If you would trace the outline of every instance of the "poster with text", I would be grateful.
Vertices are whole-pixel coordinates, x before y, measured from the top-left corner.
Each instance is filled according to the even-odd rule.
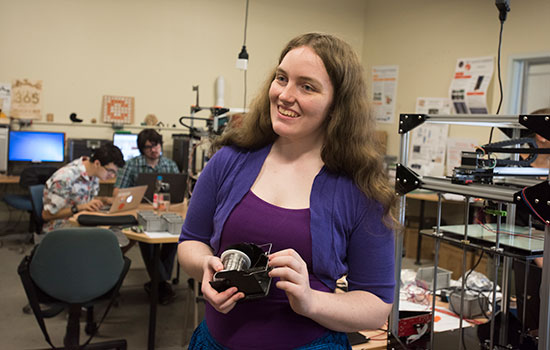
[[[449,90],[449,96],[452,101],[454,110],[456,114],[488,114],[487,101],[487,90],[493,75],[494,67],[494,57],[488,56],[489,57],[471,58],[462,58],[457,60],[455,71]]]
[[[377,122],[388,123],[393,123],[394,121],[398,74],[398,65],[392,66],[374,66],[372,69],[372,92],[373,90],[372,103],[373,111]]]
[[[461,165],[462,152],[465,151],[473,152],[478,142],[476,139],[468,138],[449,138],[447,144],[447,156],[446,171],[447,175],[452,175],[454,168]]]
[[[433,124],[425,123],[412,130],[410,147],[411,147],[408,166],[417,173],[423,176],[427,175],[434,176],[443,176],[445,168],[446,148],[449,128],[449,124]],[[418,97],[416,104],[416,113],[421,114],[429,114],[433,115],[440,114],[450,114],[451,108],[451,101],[447,98],[434,98]]]

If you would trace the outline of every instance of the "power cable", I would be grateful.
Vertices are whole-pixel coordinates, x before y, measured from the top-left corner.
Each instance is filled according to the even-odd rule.
[[[499,103],[497,108],[496,115],[500,113],[501,106],[503,101],[503,91],[501,75],[501,56],[502,38],[504,21],[506,20],[507,12],[510,12],[509,1],[507,0],[496,0],[495,3],[499,11],[500,28],[497,55],[497,73],[499,85],[499,90],[500,94]],[[490,144],[492,141],[494,127],[491,127],[489,142]]]
[[[247,83],[247,68],[249,55],[246,49],[247,32],[248,18],[249,0],[246,0],[245,16],[244,31],[243,45],[241,51],[238,56],[238,61],[242,62],[238,66],[244,71],[243,78],[244,82],[243,91],[244,91],[243,95],[243,110],[246,109]]]

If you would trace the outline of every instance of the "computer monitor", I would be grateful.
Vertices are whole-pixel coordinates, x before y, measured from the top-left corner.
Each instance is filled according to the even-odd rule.
[[[144,197],[150,202],[152,201],[156,182],[158,175],[162,176],[162,182],[166,182],[170,184],[170,195],[171,203],[179,203],[183,202],[187,189],[187,175],[182,173],[139,173],[136,182],[136,186],[147,185],[148,187]]]
[[[137,140],[138,134],[120,133],[114,133],[113,138],[113,144],[118,147],[121,151],[123,155],[125,161],[140,155],[140,152],[138,148]]]
[[[31,162],[35,163],[46,162],[63,162],[65,157],[65,134],[61,132],[26,131],[15,131],[11,130],[9,133],[8,160],[12,162]]]

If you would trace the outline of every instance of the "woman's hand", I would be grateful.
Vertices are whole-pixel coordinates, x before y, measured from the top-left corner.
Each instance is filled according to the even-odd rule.
[[[313,312],[314,298],[314,292],[310,287],[308,270],[305,262],[295,250],[291,249],[287,249],[269,255],[269,266],[273,268],[268,274],[272,277],[277,277],[281,279],[276,283],[276,287],[285,291],[293,310],[297,313],[306,317]]]
[[[237,301],[244,298],[244,293],[238,291],[237,287],[232,287],[220,293],[211,287],[210,283],[213,279],[215,272],[223,270],[223,265],[219,257],[213,256],[206,256],[203,265],[203,274],[201,290],[205,299],[219,312],[226,314],[233,309]]]

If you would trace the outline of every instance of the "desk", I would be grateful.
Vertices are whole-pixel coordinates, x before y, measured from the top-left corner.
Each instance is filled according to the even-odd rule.
[[[158,299],[158,286],[159,282],[158,269],[160,258],[160,244],[165,243],[177,243],[179,239],[179,235],[174,235],[173,237],[155,238],[150,238],[144,233],[136,233],[128,229],[121,230],[129,239],[154,245],[153,262],[153,269],[154,273],[152,277],[151,286],[150,314],[149,321],[148,346],[147,348],[151,350],[155,348],[156,323],[156,319]]]
[[[147,348],[151,350],[155,348],[156,323],[158,298],[158,287],[159,281],[158,270],[158,266],[160,259],[160,244],[165,243],[177,243],[179,239],[179,235],[174,235],[171,237],[155,238],[151,238],[146,235],[147,234],[134,232],[129,229],[121,230],[129,239],[154,245],[153,262],[153,269],[154,273],[152,277],[151,285],[150,315],[149,317],[148,344]],[[137,211],[142,210],[151,210],[152,206],[149,204],[142,204],[136,209],[113,214],[93,212],[79,212],[69,219],[71,223],[78,225],[77,219],[79,215],[86,214],[109,216],[110,215],[137,215]],[[172,204],[169,211],[179,214],[184,218],[187,210],[187,203],[185,202],[180,204]]]
[[[1,174],[0,177],[0,184],[18,184],[20,179],[20,176],[16,175],[5,175]],[[101,180],[100,183],[101,184],[113,185],[115,183],[116,179],[109,179],[107,180]]]
[[[7,175],[0,175],[0,184],[18,184],[19,182],[20,177],[19,176]]]

